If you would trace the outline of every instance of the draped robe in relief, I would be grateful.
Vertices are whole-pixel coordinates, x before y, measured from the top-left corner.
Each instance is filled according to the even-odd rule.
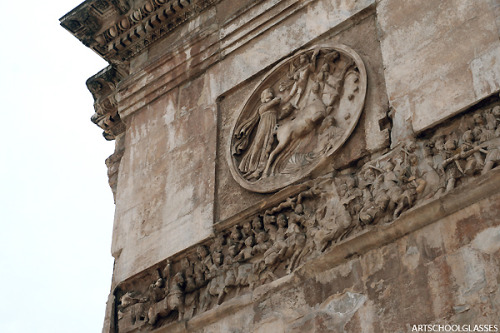
[[[243,157],[239,165],[239,169],[246,176],[250,176],[257,170],[260,174],[263,170],[268,157],[271,150],[274,139],[274,130],[277,123],[279,110],[275,107],[280,103],[280,98],[274,98],[274,99],[261,105],[258,110],[259,118],[256,133],[248,150]]]

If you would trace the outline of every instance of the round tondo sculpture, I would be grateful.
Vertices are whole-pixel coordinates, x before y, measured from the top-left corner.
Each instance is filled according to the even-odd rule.
[[[273,68],[257,86],[243,106],[232,129],[229,145],[229,165],[234,179],[243,187],[251,191],[264,193],[276,191],[307,176],[340,149],[354,130],[363,109],[366,94],[367,80],[365,67],[360,57],[351,49],[341,44],[330,47],[318,47],[300,52],[286,59]]]

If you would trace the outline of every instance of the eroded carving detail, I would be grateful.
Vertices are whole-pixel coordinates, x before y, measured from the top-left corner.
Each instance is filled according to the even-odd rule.
[[[225,228],[216,237],[185,252],[180,258],[170,259],[162,265],[153,267],[142,276],[123,283],[115,290],[117,317],[118,332],[131,332],[147,326],[158,327],[177,320],[188,320],[194,316],[215,307],[234,297],[291,273],[307,261],[319,256],[334,244],[358,234],[367,228],[375,228],[380,224],[391,223],[407,210],[426,201],[438,198],[457,187],[500,165],[500,106],[498,105],[455,119],[450,126],[440,128],[423,138],[403,144],[383,155],[374,158],[356,167],[339,171],[307,182],[304,190],[283,200],[278,204]]]
[[[301,52],[276,66],[257,87],[244,106],[236,122],[231,138],[230,146],[231,156],[229,162],[233,175],[240,185],[250,190],[260,192],[269,192],[277,190],[306,176],[340,148],[350,135],[356,125],[364,105],[366,90],[366,73],[362,61],[354,51],[344,46],[327,48],[318,48]]]
[[[124,0],[111,0],[111,6],[107,1],[99,0],[87,1],[60,19],[61,25],[67,29],[87,46],[94,50],[111,63],[119,64],[128,60],[153,42],[159,39],[185,22],[189,19],[198,15],[205,10],[216,4],[219,0],[161,0],[132,2]]]
[[[110,66],[87,80],[87,86],[94,99],[94,106],[95,112],[90,120],[104,130],[103,135],[106,140],[114,140],[116,136],[124,132],[125,127],[120,118],[118,111],[117,103],[115,98],[116,86],[122,77],[117,69],[114,66]]]

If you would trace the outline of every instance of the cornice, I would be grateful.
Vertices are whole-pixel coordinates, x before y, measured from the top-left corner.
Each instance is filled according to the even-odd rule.
[[[260,36],[271,30],[309,6],[313,11],[321,0],[262,0],[255,3],[225,22],[221,22],[217,28],[212,27],[201,34],[192,38],[187,38],[183,43],[168,51],[159,59],[155,59],[147,64],[139,71],[132,73],[121,82],[117,90],[117,97],[120,115],[125,118],[134,113],[150,102],[186,81],[206,70],[218,62],[228,58]],[[259,71],[299,49],[311,44],[304,41],[297,41],[296,46],[275,50],[255,59],[254,68],[249,69],[242,76],[236,77],[226,76],[216,88],[215,95],[219,95],[236,86]],[[350,11],[332,19],[328,25],[322,26],[323,32],[333,29],[341,30],[373,14],[375,9],[375,0],[363,0],[354,4]],[[235,60],[226,61],[227,67]]]
[[[98,53],[101,57],[113,64],[118,64],[126,62],[136,54],[142,51],[156,41],[169,33],[186,21],[194,17],[221,0],[143,0],[139,1],[125,0],[87,0],[60,19],[60,24],[76,37],[86,46]]]
[[[205,27],[196,33],[186,35],[159,58],[148,61],[141,70],[129,73],[129,61],[135,55],[166,36],[181,24],[200,15],[209,15],[207,10],[222,0],[87,0],[60,19],[61,24],[83,43],[109,62],[111,66],[90,78],[86,83],[95,99],[95,113],[91,120],[104,130],[103,136],[110,141],[125,130],[121,118],[126,118],[153,100],[232,54],[259,36],[288,19],[305,7],[323,0],[258,0],[247,6],[216,26]],[[239,78],[226,78],[217,89],[216,96],[251,76],[264,67],[269,65],[304,45],[305,41],[296,41],[295,47],[284,48],[255,62],[261,65],[252,69]],[[360,19],[373,11],[374,0],[363,0],[354,3],[350,11],[331,18],[328,24],[323,27],[325,31],[333,28],[340,29],[346,24],[351,24],[354,17]],[[368,9],[369,13],[358,15]]]

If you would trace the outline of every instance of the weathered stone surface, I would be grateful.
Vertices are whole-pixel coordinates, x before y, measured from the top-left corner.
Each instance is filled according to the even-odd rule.
[[[477,237],[481,237],[493,228],[498,229],[499,217],[490,220],[489,216],[498,212],[500,195],[497,194],[474,203],[447,216],[430,222],[422,228],[414,229],[410,218],[402,218],[388,228],[409,228],[410,234],[400,236],[392,243],[386,245],[374,244],[372,249],[366,252],[353,249],[359,257],[345,258],[325,270],[314,273],[314,277],[297,276],[294,280],[287,277],[277,280],[271,288],[264,286],[255,289],[253,299],[243,296],[230,301],[237,311],[230,311],[226,308],[210,310],[211,316],[207,313],[202,320],[197,316],[187,323],[187,327],[177,324],[156,332],[169,332],[181,327],[183,332],[233,332],[246,331],[261,332],[271,328],[277,332],[407,332],[409,327],[423,323],[453,324],[495,323],[499,314],[495,297],[490,297],[498,291],[497,279],[500,275],[498,265],[500,258],[498,249],[494,252],[476,247],[477,238],[466,242],[458,247],[446,245],[446,238],[450,238],[449,230],[466,220],[480,230]],[[428,246],[422,241],[432,234],[435,245],[443,251],[432,259],[424,259]],[[314,261],[307,264],[303,269],[319,268]],[[422,207],[419,213],[430,217],[426,207]],[[455,198],[451,195],[442,199],[444,203]],[[259,290],[265,288],[265,293]]]
[[[342,168],[370,152],[376,152],[388,146],[388,130],[383,126],[383,122],[387,117],[388,106],[382,73],[381,53],[377,52],[379,47],[376,37],[376,27],[373,12],[368,11],[365,16],[358,17],[359,24],[349,29],[319,41],[325,45],[339,43],[345,44],[358,52],[365,63],[368,76],[368,86],[373,87],[367,91],[365,107],[356,131],[346,143],[345,148],[340,150],[335,156],[332,168]],[[217,195],[219,196],[218,203],[225,203],[221,205],[217,204],[216,219],[221,221],[230,217],[236,211],[247,208],[252,203],[256,203],[262,196],[242,189],[233,179],[229,172],[226,161],[228,160],[226,143],[230,138],[231,127],[237,115],[236,110],[241,110],[245,101],[264,74],[259,75],[245,85],[224,94],[223,99],[219,102],[220,118],[219,140],[220,144],[217,174]]]
[[[118,286],[116,293],[119,331],[128,332],[132,329],[127,323],[135,308],[128,305],[128,296],[133,294],[140,304],[143,321],[137,327],[157,327],[155,313],[159,314],[168,327],[174,326],[172,313],[178,312],[178,320],[186,320],[194,326],[216,321],[227,307],[246,307],[248,303],[239,298],[240,293],[252,293],[252,304],[262,302],[265,309],[274,306],[273,299],[291,288],[302,294],[304,305],[290,304],[285,316],[292,325],[290,330],[341,329],[333,313],[311,312],[322,297],[343,292],[350,288],[362,288],[360,277],[363,271],[373,272],[367,277],[367,296],[380,302],[385,301],[382,291],[405,284],[413,286],[408,293],[413,299],[391,299],[394,315],[391,322],[384,322],[385,330],[395,330],[401,322],[396,319],[431,321],[433,314],[443,310],[441,302],[438,307],[427,306],[416,315],[412,313],[423,303],[430,303],[434,285],[427,286],[429,265],[447,253],[437,223],[467,206],[477,214],[483,214],[487,222],[495,219],[480,209],[475,203],[498,193],[499,170],[490,170],[487,163],[471,164],[486,153],[486,160],[498,147],[498,139],[493,137],[484,142],[486,132],[495,130],[486,121],[499,108],[486,106],[435,130],[433,134],[365,162],[356,169],[345,169],[342,174],[324,176],[280,192],[238,215],[216,225],[216,236],[147,270],[149,276],[165,270],[162,266],[173,267],[174,272],[159,275],[165,286],[156,287],[163,296],[156,300],[152,295],[146,275],[132,277]],[[477,216],[465,216],[456,222],[452,247],[461,251],[485,226],[474,222]],[[175,275],[192,282],[182,286],[188,308],[165,308],[161,299],[170,300],[172,285],[168,283]],[[484,288],[480,266],[468,267],[464,282],[467,293]],[[455,263],[474,263],[475,257],[466,250]],[[432,227],[432,237],[418,234],[418,229]],[[366,253],[365,260],[344,262],[349,257]],[[475,132],[480,136],[471,136],[470,123],[476,124]],[[458,137],[459,149],[450,138]],[[254,322],[258,322],[263,314],[257,313]],[[401,313],[400,307],[411,310]],[[462,169],[463,177],[455,172]],[[493,204],[491,214],[498,208]],[[292,320],[306,316],[306,320]],[[402,237],[406,243],[397,242]]]
[[[207,144],[215,141],[215,109],[203,101],[203,82],[199,85],[194,83],[175,90],[149,105],[146,110],[128,119],[129,126],[125,139],[127,148],[122,158],[119,177],[122,181],[118,186],[117,204],[115,216],[113,251],[116,261],[114,276],[119,281],[146,268],[159,261],[210,235],[213,216],[213,173],[208,166],[215,162],[215,151],[207,150]],[[198,95],[198,100],[191,99],[193,95]]]
[[[403,0],[263,0],[253,1],[207,0],[88,0],[61,19],[61,24],[85,44],[110,62],[110,66],[86,82],[95,100],[93,122],[103,129],[105,138],[116,141],[116,152],[107,159],[109,182],[117,203],[111,252],[116,259],[103,332],[409,332],[415,324],[499,324],[500,280],[500,96],[500,7],[497,0],[453,0],[416,2]]]
[[[394,125],[401,128],[398,133],[394,133],[393,141],[400,140],[412,134],[404,130],[406,123],[410,121],[415,132],[420,132],[461,111],[478,101],[500,90],[500,84],[498,72],[500,65],[498,58],[500,44],[497,24],[488,1],[447,0],[440,1],[438,6],[434,1],[417,2],[400,0],[381,0],[377,5],[377,16],[379,24],[386,82],[389,99],[396,115]]]

